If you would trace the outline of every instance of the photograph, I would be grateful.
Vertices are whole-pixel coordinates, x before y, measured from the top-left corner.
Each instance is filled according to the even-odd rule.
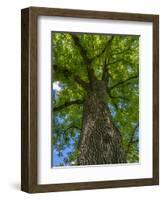
[[[51,31],[51,60],[52,66],[51,73],[51,120],[52,124],[51,139],[51,147],[52,167],[99,165],[138,164],[140,160],[140,152],[139,107],[139,43],[140,35],[131,35],[92,33],[58,32]]]
[[[21,117],[21,190],[30,193],[49,192],[127,187],[150,186],[159,184],[159,15],[147,13],[118,12],[89,10],[40,7],[29,7],[21,10]]]

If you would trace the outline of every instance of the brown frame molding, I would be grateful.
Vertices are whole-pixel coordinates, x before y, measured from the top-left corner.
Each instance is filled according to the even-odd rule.
[[[97,189],[119,187],[141,186],[154,185],[159,185],[159,17],[158,15],[130,13],[104,12],[99,11],[77,10],[50,8],[30,7],[21,10],[21,190],[29,193],[63,191],[89,189]],[[110,181],[105,181],[91,182],[54,184],[40,185],[37,184],[37,113],[37,17],[41,15],[44,16],[58,16],[82,18],[101,19],[122,20],[146,22],[153,22],[153,178],[141,179]]]

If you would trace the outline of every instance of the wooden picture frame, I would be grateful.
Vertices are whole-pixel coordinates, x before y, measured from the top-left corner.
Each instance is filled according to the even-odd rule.
[[[30,193],[44,192],[65,191],[72,190],[95,189],[122,187],[138,186],[159,185],[159,15],[143,14],[123,13],[80,10],[75,10],[51,8],[28,7],[30,8],[22,9],[21,14],[21,190]],[[153,174],[152,178],[131,179],[125,180],[99,181],[69,183],[53,184],[38,184],[37,181],[38,176],[37,165],[37,141],[38,137],[37,132],[37,119],[38,115],[37,104],[37,87],[38,89],[37,80],[37,20],[39,16],[56,16],[80,18],[91,19],[102,19],[131,21],[146,22],[152,22],[153,26],[153,150],[152,148],[153,156]]]

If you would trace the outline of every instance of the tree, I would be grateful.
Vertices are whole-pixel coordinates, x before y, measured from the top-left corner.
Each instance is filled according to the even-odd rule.
[[[53,101],[53,144],[58,156],[64,159],[60,165],[86,165],[118,163],[134,162],[138,162],[139,144],[139,87],[138,83],[139,71],[139,36],[134,36],[86,34],[58,33],[53,33],[52,36],[53,57],[52,55],[53,69],[53,83],[59,85],[60,90],[54,90]]]

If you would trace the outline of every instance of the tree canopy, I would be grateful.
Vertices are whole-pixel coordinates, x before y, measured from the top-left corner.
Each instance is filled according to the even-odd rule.
[[[127,162],[129,163],[138,162],[139,158],[139,36],[113,35],[78,33],[74,33],[52,32],[52,56],[53,72],[52,79],[54,88],[53,89],[52,101],[53,107],[53,129],[52,142],[56,158],[61,161],[55,163],[55,156],[54,159],[54,165],[77,165],[76,160],[80,152],[78,145],[80,138],[82,120],[83,104],[86,93],[85,89],[90,80],[89,79],[88,67],[90,64],[97,79],[100,80],[105,77],[108,81],[107,90],[107,96],[108,108],[110,109],[113,120],[120,132],[122,137],[122,141],[127,157]]]

